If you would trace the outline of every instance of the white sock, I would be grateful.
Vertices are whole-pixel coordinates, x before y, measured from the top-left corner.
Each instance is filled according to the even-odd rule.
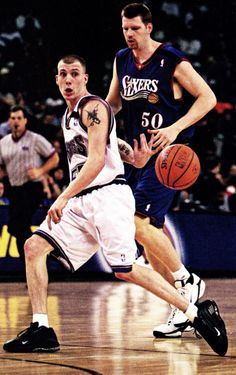
[[[181,264],[181,267],[178,271],[172,272],[172,274],[174,278],[175,282],[177,280],[184,280],[189,278],[190,277],[190,273],[188,271],[183,264],[182,266]]]
[[[49,327],[48,316],[47,314],[37,313],[35,313],[34,315],[33,313],[33,317],[32,322],[35,323],[33,322],[38,322],[40,327],[41,326]]]
[[[198,313],[197,315],[198,310],[197,306],[191,303],[190,303],[185,313],[185,314],[190,321],[193,322],[195,318],[196,316],[197,318]]]

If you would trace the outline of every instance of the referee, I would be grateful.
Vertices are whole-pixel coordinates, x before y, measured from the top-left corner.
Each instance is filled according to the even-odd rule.
[[[0,140],[0,173],[8,175],[10,185],[9,198],[10,203],[9,210],[9,218],[8,229],[9,233],[16,237],[17,245],[20,258],[24,261],[24,241],[31,236],[32,217],[39,206],[44,196],[43,187],[41,180],[42,176],[58,165],[59,157],[54,148],[45,138],[40,135],[27,130],[27,112],[25,108],[19,105],[10,108],[10,113],[9,122],[12,133],[7,135]]]

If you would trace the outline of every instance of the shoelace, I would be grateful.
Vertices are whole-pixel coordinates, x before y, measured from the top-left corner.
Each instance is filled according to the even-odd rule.
[[[23,330],[18,333],[17,337],[19,337],[23,335],[27,332],[28,334],[31,330],[32,332],[34,327],[35,327],[35,323],[31,323],[30,327],[27,328]]]

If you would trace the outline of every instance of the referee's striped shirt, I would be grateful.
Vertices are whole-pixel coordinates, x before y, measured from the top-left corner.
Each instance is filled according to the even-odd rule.
[[[15,140],[13,139],[12,134],[8,134],[0,140],[0,165],[4,165],[6,169],[11,186],[20,186],[29,181],[29,177],[27,175],[27,170],[30,168],[38,168],[45,163],[45,159],[49,158],[54,152],[55,154],[55,149],[49,141],[48,141],[42,136],[36,133],[27,130],[19,139]]]

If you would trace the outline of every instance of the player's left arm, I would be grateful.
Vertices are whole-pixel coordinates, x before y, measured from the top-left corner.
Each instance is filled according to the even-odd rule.
[[[207,114],[216,104],[216,99],[215,95],[209,86],[205,81],[196,71],[188,61],[183,61],[177,65],[174,76],[178,83],[196,99],[186,114],[170,126],[165,128],[161,128],[157,130],[148,130],[149,133],[155,134],[155,140],[153,145],[156,149],[156,152],[158,152],[166,146],[174,142],[180,132],[194,124]]]
[[[103,102],[99,100],[90,100],[81,110],[81,116],[83,124],[87,127],[88,135],[88,158],[75,179],[74,179],[60,195],[53,204],[48,212],[47,222],[50,229],[51,227],[51,220],[55,223],[59,222],[61,218],[63,209],[66,205],[69,199],[73,197],[86,188],[96,177],[105,165],[105,154],[108,135],[109,119],[107,108]]]
[[[215,95],[209,86],[206,82],[196,71],[189,62],[183,61],[177,65],[174,76],[181,86],[192,95],[195,99],[194,103],[190,108],[188,112],[173,125],[180,132],[185,129],[194,124],[207,114],[217,103]]]
[[[152,149],[153,145],[154,136],[152,135],[149,142],[148,143],[145,134],[140,134],[140,139],[138,143],[138,140],[134,139],[134,149],[125,141],[119,138],[117,139],[118,141],[118,147],[119,151],[122,161],[127,162],[125,163],[131,164],[137,168],[143,168],[150,158],[150,157],[156,153],[156,151]]]
[[[120,156],[123,162],[130,164],[133,164],[134,162],[134,153],[132,148],[125,140],[118,138],[117,137],[118,148]]]

